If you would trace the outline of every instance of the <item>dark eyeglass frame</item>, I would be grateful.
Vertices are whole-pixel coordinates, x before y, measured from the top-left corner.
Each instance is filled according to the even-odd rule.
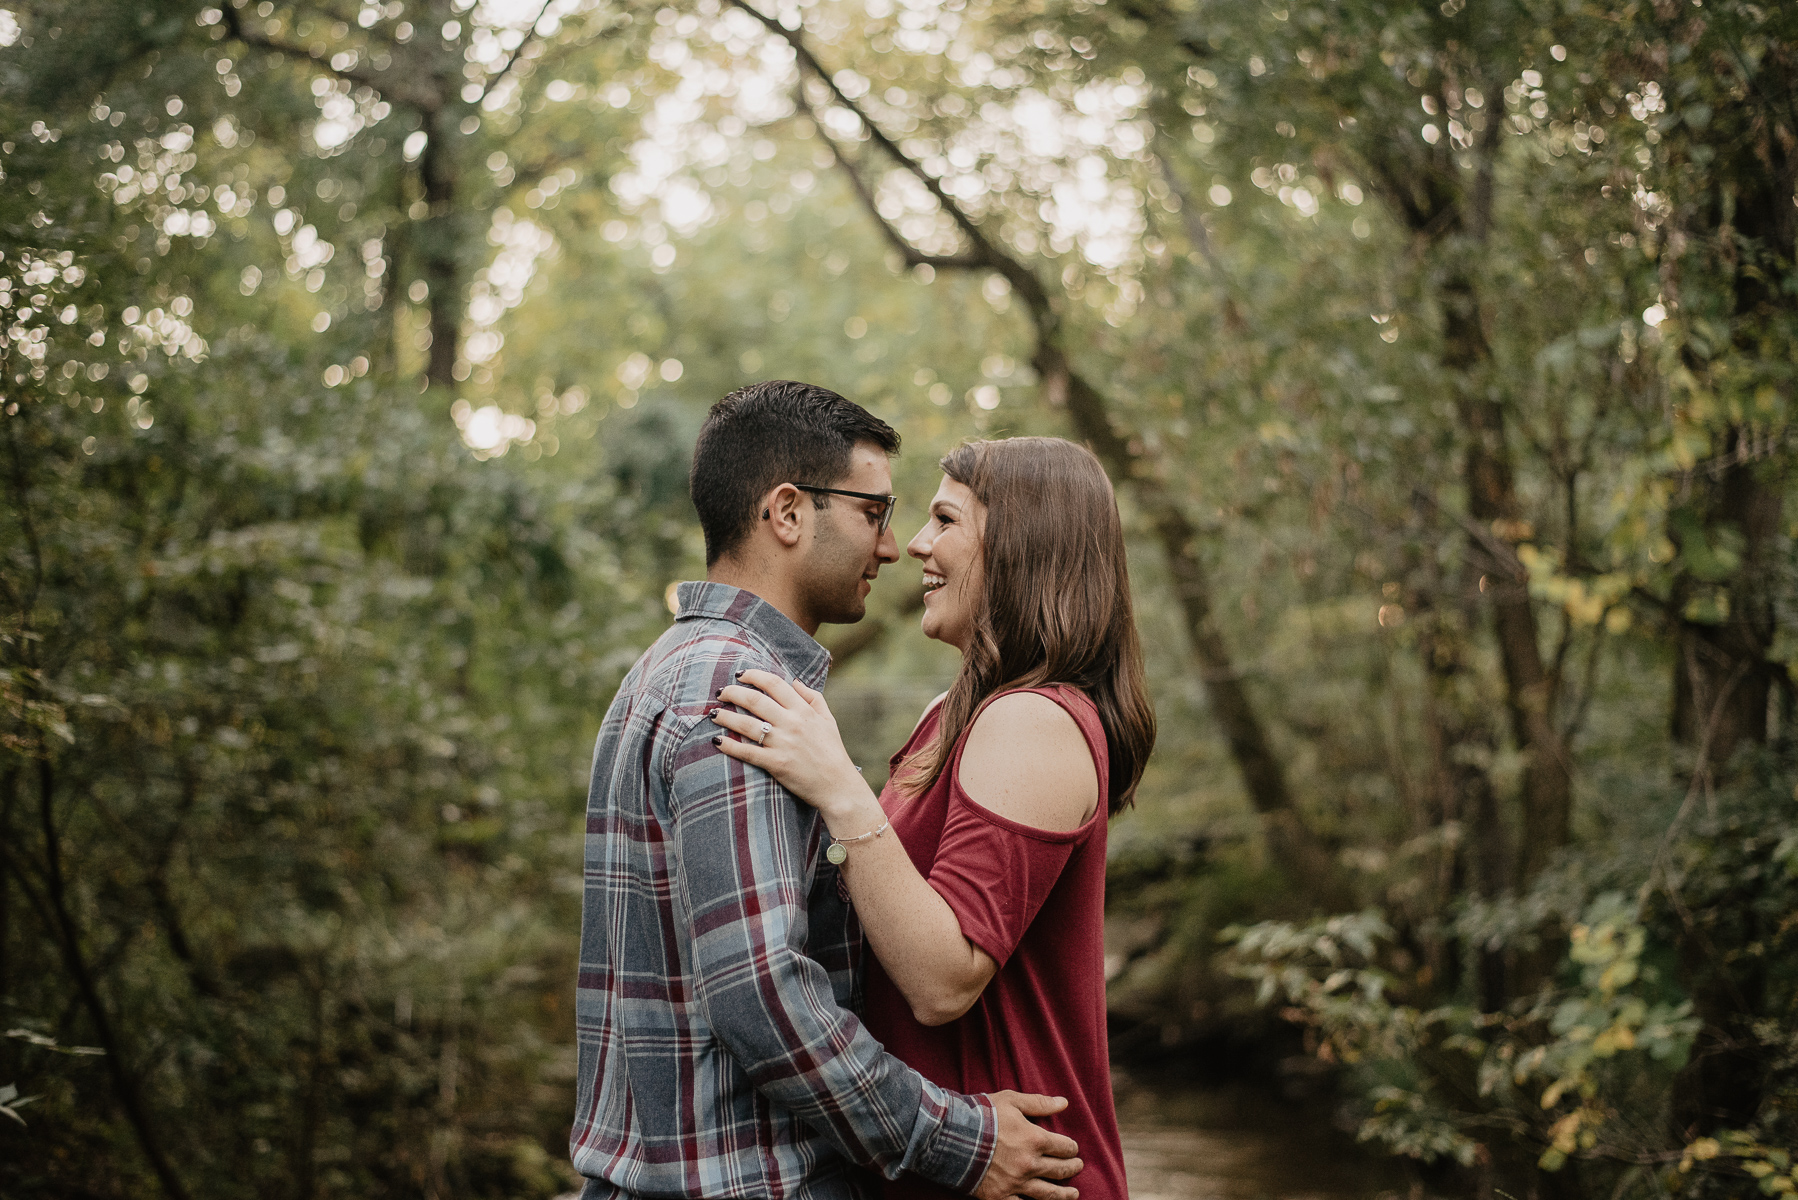
[[[875,494],[821,486],[796,483],[792,485],[799,490],[817,494],[840,495],[883,504],[879,520],[879,532],[884,533],[888,529],[896,507],[897,496],[892,494]]]

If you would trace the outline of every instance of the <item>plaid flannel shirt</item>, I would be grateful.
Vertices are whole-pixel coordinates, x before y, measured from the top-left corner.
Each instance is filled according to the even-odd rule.
[[[720,729],[706,718],[718,691],[744,668],[761,668],[822,688],[829,654],[780,612],[748,592],[714,583],[685,583],[675,625],[635,664],[608,710],[596,747],[586,826],[583,926],[576,1005],[580,1065],[570,1156],[587,1181],[584,1200],[624,1196],[834,1199],[858,1194],[853,1163],[896,1177],[904,1169],[961,1192],[976,1186],[993,1153],[997,1121],[990,1102],[941,1089],[885,1052],[853,1015],[859,935],[823,850],[822,820],[764,773],[725,756],[710,742]]]

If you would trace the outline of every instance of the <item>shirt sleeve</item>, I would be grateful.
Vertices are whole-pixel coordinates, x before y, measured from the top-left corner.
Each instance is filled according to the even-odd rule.
[[[723,755],[710,743],[717,727],[701,717],[674,746],[670,774],[677,870],[677,918],[686,922],[698,1002],[715,1035],[760,1091],[830,1139],[849,1160],[894,1178],[907,1169],[956,1191],[971,1192],[985,1172],[996,1144],[997,1118],[990,1102],[938,1087],[883,1050],[854,1015],[837,1005],[826,969],[805,953],[809,922],[806,902],[819,823],[815,813],[775,783],[769,774]]]
[[[1046,900],[1070,858],[1081,831],[1039,831],[991,812],[956,793],[951,801],[937,853],[927,880],[956,913],[963,935],[1004,967]]]

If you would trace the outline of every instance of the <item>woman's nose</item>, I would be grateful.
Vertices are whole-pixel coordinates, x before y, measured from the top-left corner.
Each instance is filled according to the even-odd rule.
[[[929,555],[932,543],[929,537],[930,527],[928,522],[907,545],[906,551],[909,556],[921,560]]]

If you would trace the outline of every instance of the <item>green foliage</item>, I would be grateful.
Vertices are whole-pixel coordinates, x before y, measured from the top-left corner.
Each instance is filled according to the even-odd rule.
[[[749,378],[812,378],[858,398],[905,433],[899,527],[921,520],[939,453],[968,435],[1072,432],[1068,409],[1038,394],[1030,299],[999,273],[961,269],[957,219],[870,136],[876,124],[1048,298],[1049,324],[1130,450],[1118,482],[1162,738],[1135,808],[1112,829],[1112,1009],[1155,1045],[1292,1019],[1335,1069],[1370,1143],[1435,1167],[1430,1186],[1567,1194],[1734,1196],[1782,1189],[1795,1135],[1793,730],[1798,575],[1792,495],[1794,16],[1792,5],[1283,3],[1270,5],[811,2],[786,8],[842,96],[796,74],[789,47],[731,5],[405,3],[17,3],[0,29],[0,968],[1,1190],[23,1194],[551,1195],[561,1191],[586,749],[615,682],[665,623],[667,586],[702,569],[684,490],[686,452],[709,401]],[[886,628],[831,684],[871,777],[955,663],[900,627],[911,571],[873,597]],[[1291,794],[1280,812],[1246,786],[1210,688],[1238,679]],[[1280,860],[1269,830],[1304,833],[1337,877]],[[1545,820],[1545,763],[1565,769],[1568,821]],[[1186,518],[1192,542],[1170,548],[1148,483]],[[895,241],[938,261],[907,269]]]
[[[391,307],[380,288],[306,282],[335,257],[372,282],[357,244],[381,236],[381,204],[283,141],[291,109],[229,106],[211,64],[190,48],[146,83],[112,79],[49,132],[8,143],[0,247],[9,279],[3,524],[5,748],[0,787],[7,881],[0,911],[0,993],[13,1026],[1,1069],[35,1100],[0,1158],[8,1194],[140,1184],[195,1196],[259,1193],[553,1195],[569,1187],[556,1132],[565,1122],[567,985],[576,927],[580,754],[611,686],[664,620],[659,584],[619,586],[620,563],[638,544],[609,514],[636,499],[605,474],[532,479],[509,464],[481,465],[381,347]],[[273,184],[363,200],[360,217],[247,224],[248,204],[208,198],[260,194]],[[74,1061],[56,1054],[70,1037],[101,1042],[105,1054]],[[24,102],[9,92],[8,129],[26,129]]]
[[[1447,1155],[1469,1166],[1482,1150],[1477,1132],[1504,1117],[1544,1144],[1539,1165],[1557,1171],[1570,1155],[1620,1140],[1609,1122],[1621,1116],[1629,1130],[1641,1116],[1632,1103],[1664,1086],[1666,1076],[1683,1061],[1696,1029],[1688,1005],[1653,1001],[1640,985],[1656,982],[1640,965],[1646,934],[1623,895],[1607,893],[1595,899],[1571,933],[1570,962],[1579,968],[1578,981],[1546,991],[1506,1013],[1485,1013],[1463,1004],[1421,1009],[1391,1000],[1392,978],[1369,965],[1393,932],[1374,914],[1335,918],[1306,927],[1272,922],[1230,932],[1243,976],[1257,982],[1263,1004],[1278,997],[1316,1034],[1318,1050],[1350,1066],[1370,1105],[1359,1135],[1426,1163]]]
[[[1425,1006],[1430,990],[1390,968],[1404,957],[1387,922],[1372,912],[1306,923],[1268,922],[1227,930],[1235,973],[1257,984],[1258,999],[1304,1027],[1314,1053],[1342,1065],[1361,1118],[1360,1137],[1420,1161],[1490,1162],[1507,1143],[1526,1148],[1545,1172],[1581,1167],[1581,1187],[1603,1186],[1617,1195],[1740,1195],[1730,1182],[1752,1177],[1769,1194],[1783,1189],[1792,1107],[1798,1096],[1789,1016],[1798,1002],[1798,982],[1787,967],[1798,886],[1789,848],[1798,823],[1792,767],[1766,761],[1754,779],[1717,798],[1715,812],[1690,833],[1670,832],[1667,860],[1680,864],[1634,890],[1596,893],[1569,920],[1566,956],[1540,990],[1494,1012],[1463,1002]],[[1751,999],[1737,995],[1745,1019],[1732,1033],[1758,1048],[1766,1096],[1752,1129],[1724,1130],[1669,1146],[1676,1123],[1674,1079],[1688,1063],[1701,1028],[1691,997],[1710,972],[1727,976],[1732,987],[1758,989]],[[1545,879],[1535,894],[1534,916],[1495,936],[1504,923],[1471,907],[1456,928],[1473,955],[1524,943],[1521,933],[1566,905],[1570,879]],[[1706,966],[1672,975],[1664,969],[1682,953],[1702,955]]]

